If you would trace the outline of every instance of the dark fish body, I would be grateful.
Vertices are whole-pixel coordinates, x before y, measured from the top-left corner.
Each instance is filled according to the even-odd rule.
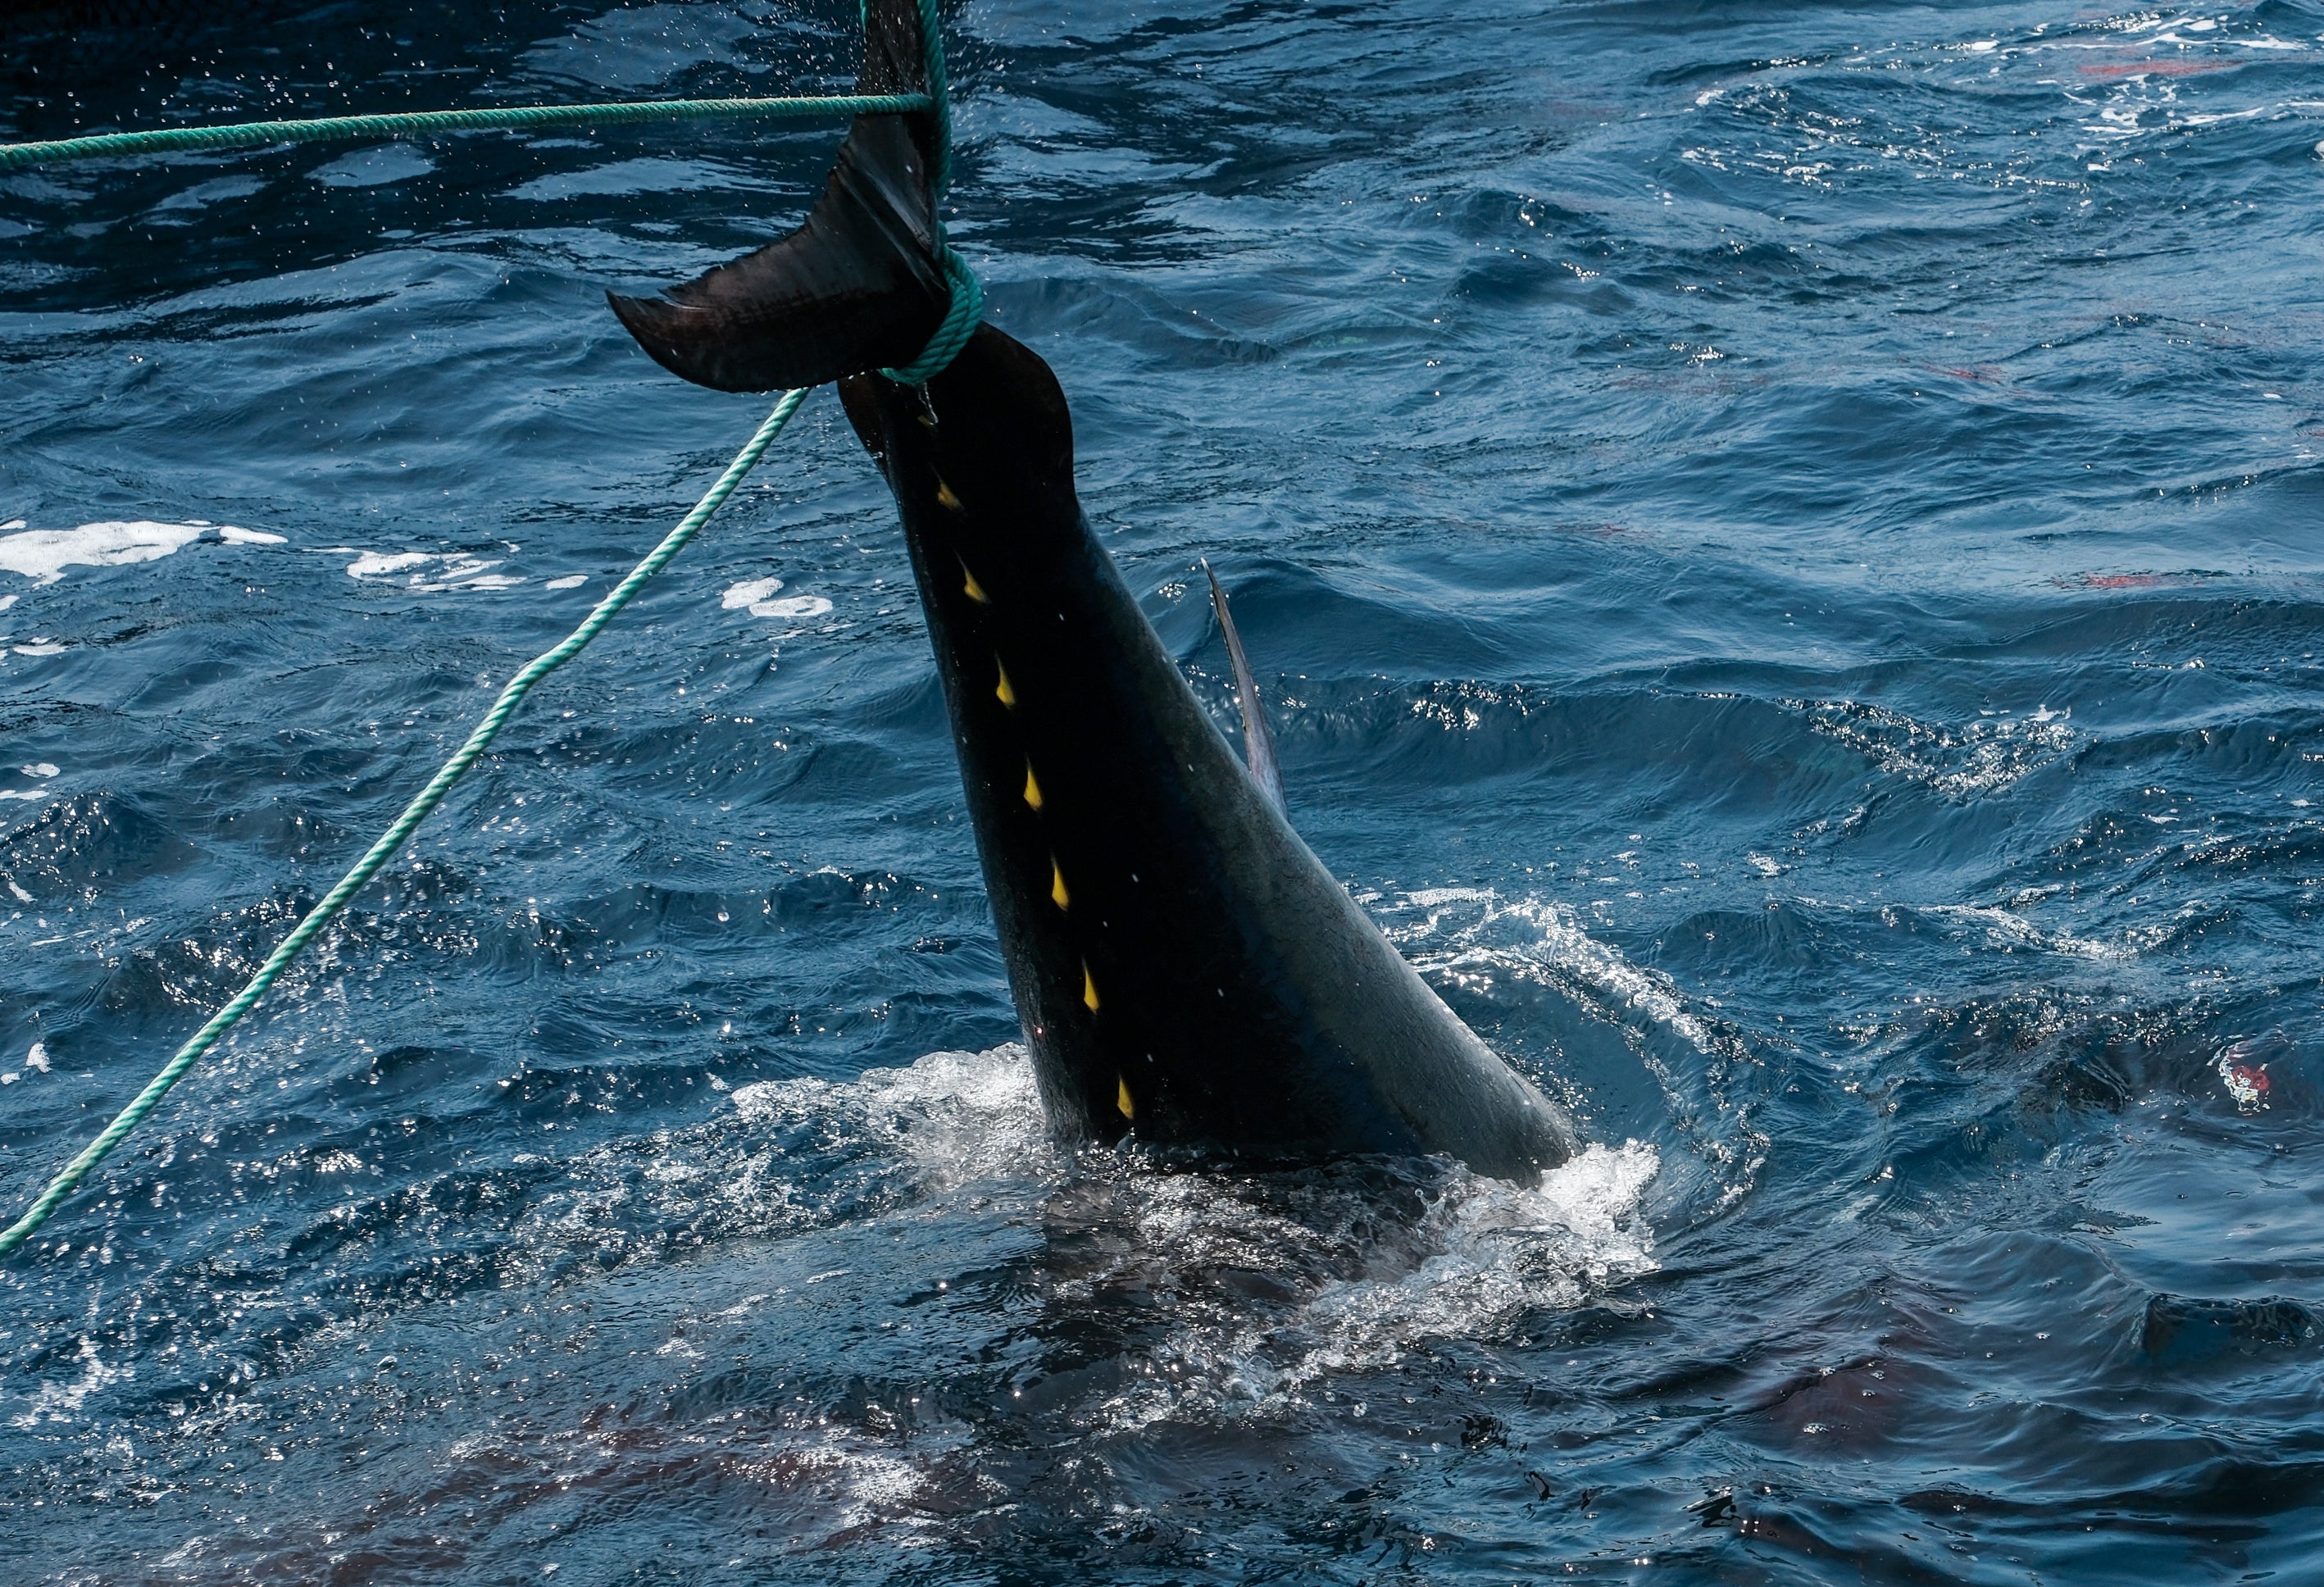
[[[1303,843],[1204,712],[1086,523],[1074,490],[1070,415],[1055,375],[1038,356],[996,328],[980,326],[953,364],[918,386],[862,372],[911,363],[952,301],[940,260],[928,117],[860,116],[807,222],[790,235],[651,301],[615,296],[613,307],[652,357],[687,379],[732,391],[839,379],[848,414],[892,487],[918,578],[1013,994],[1049,1116],[1062,1130],[1095,1139],[1210,1142],[1264,1154],[1445,1153],[1489,1176],[1529,1181],[1575,1149],[1569,1119],[1456,1019]],[[924,89],[912,0],[871,0],[862,91]],[[1255,690],[1236,643],[1240,687],[1255,710]]]
[[[1028,348],[985,326],[951,367],[918,389],[865,374],[842,383],[849,417],[883,469],[898,502],[945,693],[982,865],[1020,1019],[1050,1117],[1073,1132],[1299,1152],[1446,1152],[1492,1176],[1527,1179],[1572,1149],[1564,1116],[1453,1016],[1287,825],[1204,711],[1088,526],[1074,490],[1071,419],[1053,374]]]

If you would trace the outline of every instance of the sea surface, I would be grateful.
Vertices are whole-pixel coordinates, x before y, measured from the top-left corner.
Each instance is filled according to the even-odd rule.
[[[2060,1582],[2314,1581],[2324,1575],[2324,6],[973,0],[946,13],[959,97],[954,236],[990,286],[990,318],[1047,357],[1071,396],[1090,517],[1224,729],[1232,697],[1199,560],[1221,570],[1270,703],[1296,826],[1465,1019],[1579,1114],[1591,1149],[1532,1190],[1422,1159],[1278,1169],[1053,1140],[1021,1052],[894,509],[826,391],[669,573],[534,700],[408,851],[0,1276],[0,1578],[28,1583]],[[706,489],[767,404],[686,387],[649,363],[604,309],[785,233],[819,188],[838,129],[721,123],[80,163],[0,178],[0,1190],[11,1218],[254,967],[453,749],[514,669],[562,635]],[[255,4],[94,4],[0,18],[0,138],[382,109],[845,89],[857,21],[848,3]]]

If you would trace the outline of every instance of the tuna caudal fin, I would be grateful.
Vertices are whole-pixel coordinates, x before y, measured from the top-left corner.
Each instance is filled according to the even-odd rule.
[[[613,309],[647,353],[666,368],[691,382],[724,391],[752,392],[816,385],[872,368],[908,364],[920,354],[948,309],[951,291],[938,260],[932,167],[936,133],[930,113],[855,117],[825,189],[803,226],[782,239],[650,300],[608,293]],[[927,92],[915,0],[871,0],[865,10],[865,55],[857,90],[867,95]]]
[[[1226,594],[1205,558],[1203,564],[1232,667],[1244,728],[1245,758],[1252,777],[1279,815],[1285,813],[1284,789],[1272,734],[1259,690],[1231,614]]]

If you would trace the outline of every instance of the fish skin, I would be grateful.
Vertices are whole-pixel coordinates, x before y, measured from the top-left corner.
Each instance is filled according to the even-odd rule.
[[[867,373],[840,383],[846,411],[895,494],[944,687],[973,827],[1020,1020],[1050,1119],[1069,1135],[1217,1145],[1269,1156],[1443,1152],[1493,1176],[1529,1183],[1575,1149],[1571,1120],[1455,1018],[1287,824],[1201,705],[1088,525],[1074,486],[1071,417],[1054,374],[1030,349],[985,325],[950,368],[917,388]],[[1003,704],[996,682],[1005,672],[1015,704]]]
[[[686,379],[727,391],[808,385],[836,377],[848,416],[895,494],[945,691],[980,856],[1016,1005],[1048,1118],[1072,1137],[1215,1145],[1265,1157],[1445,1153],[1488,1175],[1528,1183],[1577,1149],[1571,1119],[1460,1022],[1299,837],[1199,703],[1085,520],[1074,487],[1072,420],[1057,378],[1039,356],[995,328],[980,325],[952,364],[918,386],[870,372],[912,363],[950,304],[938,258],[928,116],[859,116],[809,219],[788,237],[651,300],[614,295],[613,307],[650,356]],[[917,10],[908,0],[871,0],[862,92],[920,88]]]

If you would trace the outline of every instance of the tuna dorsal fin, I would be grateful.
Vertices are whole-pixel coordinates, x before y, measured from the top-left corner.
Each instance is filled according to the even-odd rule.
[[[614,313],[656,362],[688,381],[724,391],[761,391],[815,385],[869,369],[909,364],[923,349],[950,305],[950,291],[936,253],[936,195],[931,170],[936,134],[931,114],[860,115],[853,123],[825,189],[803,226],[782,239],[650,300],[608,293]],[[865,8],[865,52],[858,89],[865,94],[926,92],[915,0],[872,0]]]
[[[1279,815],[1285,812],[1285,798],[1274,742],[1259,688],[1231,614],[1227,595],[1205,558],[1202,565],[1207,579],[1233,670],[1244,728],[1245,755],[1251,775]]]

